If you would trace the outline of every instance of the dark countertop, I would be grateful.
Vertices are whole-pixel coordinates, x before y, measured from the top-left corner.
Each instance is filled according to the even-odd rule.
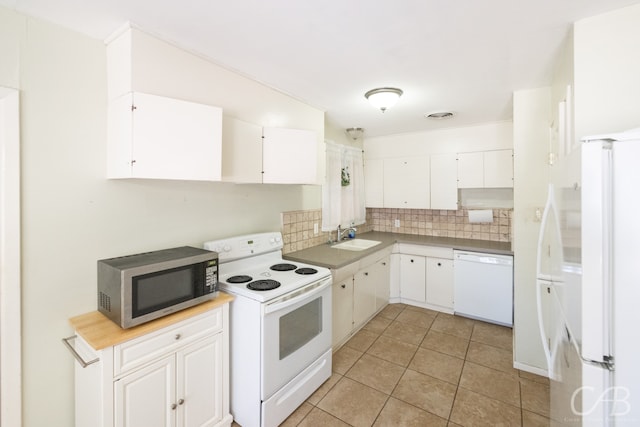
[[[456,250],[464,250],[487,253],[507,255],[513,255],[510,242],[500,242],[466,239],[426,236],[396,233],[378,232],[373,231],[357,235],[356,239],[363,239],[380,241],[381,243],[371,248],[359,251],[354,251],[338,249],[333,249],[331,244],[324,244],[283,255],[284,259],[317,265],[333,269],[341,268],[396,243],[404,243],[428,246],[435,246],[452,248]]]

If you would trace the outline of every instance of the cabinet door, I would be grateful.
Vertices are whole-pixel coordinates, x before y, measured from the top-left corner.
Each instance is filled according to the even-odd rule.
[[[175,426],[176,412],[177,408],[172,406],[175,402],[175,373],[176,369],[175,356],[173,355],[132,373],[115,382],[114,388],[115,412],[115,427],[153,426],[166,427]]]
[[[334,346],[342,342],[350,333],[353,328],[353,278],[351,275],[349,278],[333,284],[332,295],[332,342]]]
[[[401,255],[396,253],[392,253],[390,257],[390,298],[393,302],[397,302],[397,299],[400,298],[400,259]]]
[[[287,129],[279,128],[264,128],[263,129],[263,183],[298,184],[318,184],[317,174],[318,149],[316,132],[308,130]]]
[[[413,255],[401,254],[400,257],[400,294],[402,299],[407,299],[424,303],[426,300],[426,266],[425,257]]]
[[[222,180],[227,182],[242,183],[262,183],[262,128],[263,127],[228,117],[224,117],[222,137]]]
[[[375,269],[371,266],[357,272],[354,277],[353,304],[353,319],[354,327],[358,327],[370,318],[376,312],[376,290],[375,281],[372,280]]]
[[[513,150],[496,150],[484,152],[484,188],[513,188]]]
[[[218,333],[188,347],[177,353],[177,383],[178,426],[185,427],[196,427],[213,426],[223,418],[223,377],[223,333]]]
[[[484,163],[483,152],[473,152],[471,153],[458,153],[457,156],[458,161],[457,166],[458,188],[484,188]]]
[[[457,165],[456,154],[440,154],[430,156],[431,186],[431,209],[450,210],[457,210],[458,206],[457,199]]]
[[[426,258],[426,302],[446,308],[453,309],[454,286],[453,267],[453,260],[436,258]]]
[[[375,284],[376,293],[375,294],[376,300],[375,307],[375,311],[377,311],[388,303],[390,298],[390,257],[386,257],[372,266],[370,275]]]
[[[430,186],[429,157],[414,157],[410,158],[404,158],[384,159],[383,181],[384,201],[384,207],[393,208],[403,208],[426,209],[430,209]]]
[[[216,107],[140,93],[132,93],[133,117],[132,140],[131,152],[132,177],[147,178],[196,180],[221,181],[221,156],[222,110]]]
[[[365,201],[366,207],[383,207],[383,188],[384,184],[383,177],[383,159],[365,159],[364,168],[365,190]]]

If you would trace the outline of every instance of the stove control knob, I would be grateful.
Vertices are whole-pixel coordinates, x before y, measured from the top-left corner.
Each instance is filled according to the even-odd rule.
[[[275,238],[276,242],[280,242],[282,240],[280,236],[278,236]]]
[[[228,245],[224,245],[223,251],[224,250],[225,252],[229,252],[231,249],[232,248]]]
[[[272,238],[269,239],[269,241],[271,244],[275,244],[276,240],[276,239],[272,237]]]
[[[216,253],[217,251],[218,253],[223,251],[223,247],[221,246],[217,246],[215,249]]]

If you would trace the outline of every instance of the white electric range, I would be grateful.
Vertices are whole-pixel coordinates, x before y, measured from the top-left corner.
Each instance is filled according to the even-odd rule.
[[[279,425],[331,375],[331,274],[328,268],[296,262],[289,262],[282,258],[283,241],[280,232],[270,232],[229,238],[205,243],[204,247],[219,253],[219,289],[236,296],[230,307],[230,351],[231,413],[240,425],[270,427]]]

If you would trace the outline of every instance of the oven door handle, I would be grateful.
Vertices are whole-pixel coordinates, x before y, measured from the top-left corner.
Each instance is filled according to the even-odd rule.
[[[266,304],[264,308],[264,314],[272,313],[296,304],[301,301],[315,296],[323,291],[332,284],[332,277],[327,277],[304,287],[300,289]]]

